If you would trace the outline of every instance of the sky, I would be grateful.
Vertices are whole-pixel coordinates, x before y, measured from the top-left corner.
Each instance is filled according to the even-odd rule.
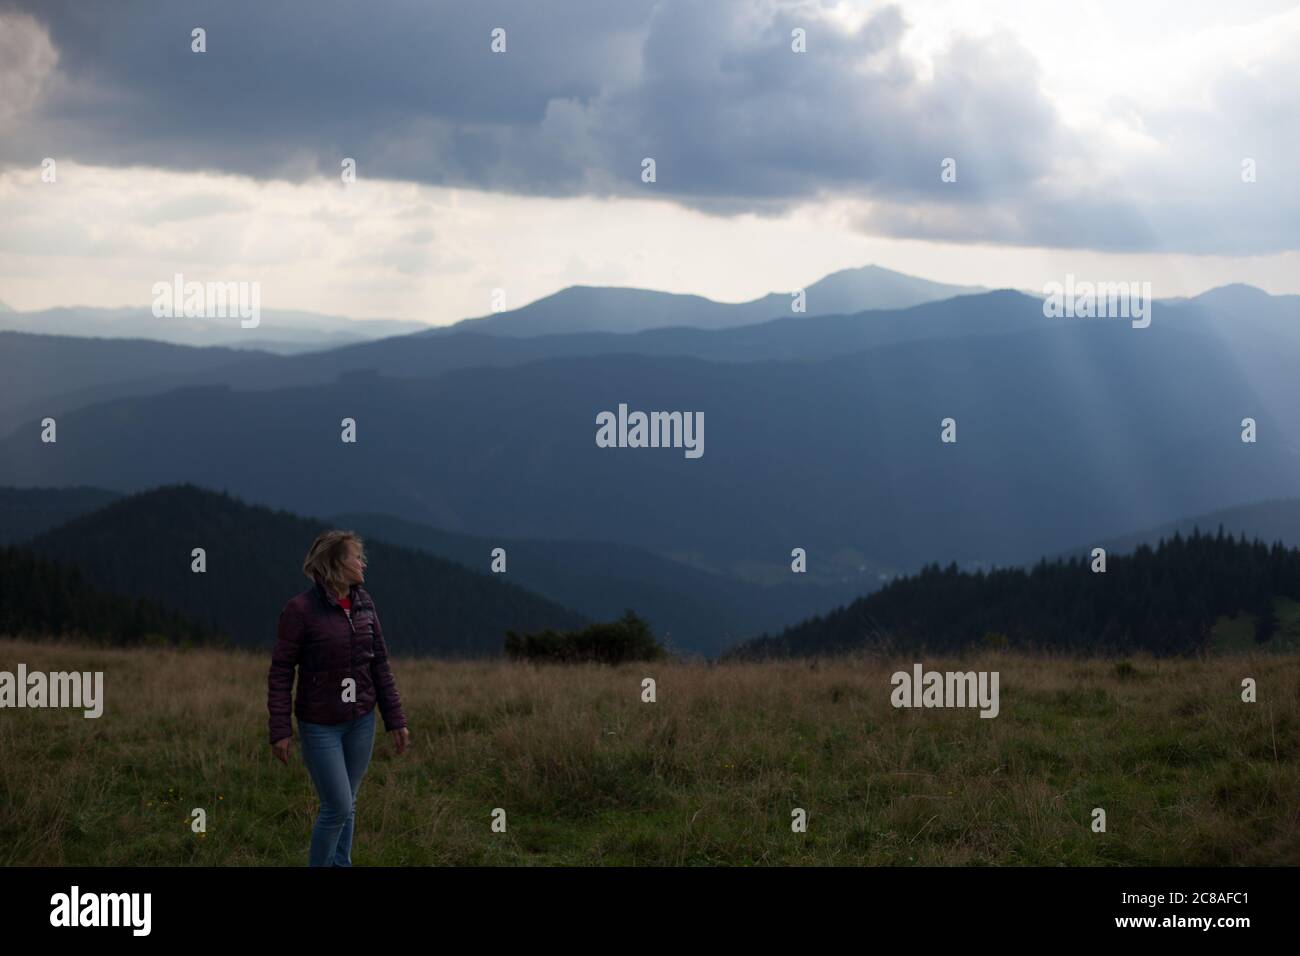
[[[259,282],[262,307],[444,324],[489,312],[497,288],[510,309],[572,285],[636,286],[736,302],[803,287],[836,270],[871,264],[951,283],[1034,289],[1065,279],[1150,281],[1156,297],[1191,295],[1228,282],[1248,282],[1274,293],[1300,293],[1300,191],[1293,168],[1300,139],[1300,6],[1285,2],[913,0],[901,4],[767,0],[541,0],[453,2],[82,2],[0,0],[0,301],[23,310],[65,305],[148,306],[153,285],[180,272],[187,280]],[[194,27],[205,29],[206,51],[192,50]],[[343,182],[343,160],[355,160],[356,182]],[[504,52],[492,51],[494,29],[504,30]],[[655,160],[654,182],[643,180],[644,159]]]

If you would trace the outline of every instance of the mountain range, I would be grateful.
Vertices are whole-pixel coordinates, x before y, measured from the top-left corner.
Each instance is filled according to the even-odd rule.
[[[1288,413],[1300,395],[1289,352],[1240,322],[1230,352],[1191,315],[1138,330],[1114,321],[1045,325],[1038,301],[1015,293],[991,293],[964,304],[970,320],[1029,323],[1026,331],[896,342],[831,358],[719,362],[687,357],[620,353],[547,359],[506,367],[457,368],[426,378],[344,375],[331,383],[250,391],[216,384],[106,401],[62,414],[56,444],[41,443],[35,422],[0,441],[0,482],[16,485],[92,484],[123,491],[200,478],[267,504],[311,515],[368,510],[370,500],[385,500],[385,511],[453,532],[494,536],[617,540],[710,570],[770,582],[796,546],[817,550],[809,573],[830,580],[901,573],[940,554],[965,563],[1019,560],[1230,504],[1290,494],[1300,461],[1299,426]],[[595,446],[596,414],[622,403],[633,409],[702,410],[708,423],[705,454],[695,461],[667,449],[603,449]],[[1240,442],[1241,420],[1249,415],[1262,423],[1259,443]],[[940,442],[940,422],[951,415],[960,425],[956,444]],[[349,416],[359,424],[357,444],[340,442],[341,421]]]
[[[554,305],[300,355],[0,332],[0,348],[14,373],[1,386],[0,484],[59,489],[88,485],[121,495],[189,481],[287,512],[346,520],[369,534],[482,571],[491,547],[507,547],[513,581],[588,618],[604,617],[626,601],[691,648],[710,653],[741,634],[779,629],[937,560],[974,568],[1023,563],[1235,505],[1293,497],[1300,472],[1300,426],[1289,414],[1300,395],[1294,360],[1300,343],[1300,299],[1232,285],[1186,300],[1156,302],[1150,328],[1133,329],[1127,320],[1045,318],[1039,298],[1008,290],[961,295],[901,308],[812,315],[818,283],[809,287],[809,312],[731,326],[723,313],[647,292],[657,305],[640,321],[613,313],[599,330],[522,334],[522,328],[555,328]],[[620,407],[704,414],[704,454],[691,460],[678,448],[600,448],[595,441],[597,414]],[[575,326],[592,325],[579,290],[568,290]],[[39,441],[45,416],[57,418],[57,443]],[[1240,440],[1245,417],[1257,422],[1257,442]],[[356,443],[340,441],[343,419],[356,422]],[[791,571],[795,548],[807,552],[807,573]],[[957,441],[941,441],[941,422],[954,419]],[[630,321],[662,326],[620,333]]]
[[[796,314],[794,293],[773,293],[742,303],[722,303],[704,297],[630,288],[572,286],[516,309],[475,317],[425,332],[429,335],[475,332],[503,336],[532,336],[594,331],[624,333],[679,326],[703,329],[732,328],[784,317],[829,315],[874,310],[895,310],[965,294],[986,291],[983,287],[938,283],[871,265],[832,273],[805,288],[800,311]]]
[[[268,389],[333,382],[348,374],[382,374],[393,377],[428,377],[459,368],[512,366],[543,359],[616,353],[691,357],[728,362],[826,358],[893,343],[947,339],[1074,325],[1071,320],[1045,320],[1035,297],[1004,290],[894,310],[871,310],[842,315],[785,317],[730,329],[701,329],[679,326],[619,335],[608,331],[529,336],[415,333],[294,356],[212,347],[200,349],[140,340],[92,339],[0,332],[0,354],[6,357],[10,374],[0,382],[0,436],[25,423],[113,398],[156,393],[185,386],[217,384],[239,389]],[[1169,323],[1219,339],[1231,353],[1234,339],[1268,340],[1283,348],[1300,348],[1300,296],[1272,296],[1248,286],[1228,286],[1189,300],[1158,304],[1160,326]]]
[[[149,306],[120,308],[60,307],[26,312],[0,306],[0,330],[42,334],[117,339],[144,339],[196,347],[221,346],[232,349],[250,349],[283,354],[292,354],[336,347],[364,340],[392,336],[423,329],[424,323],[405,320],[360,320],[303,311],[261,310],[256,328],[242,329],[239,318],[176,317],[156,318]]]
[[[0,302],[0,331],[116,339],[142,339],[201,348],[214,346],[287,355],[334,349],[344,345],[413,333],[440,335],[470,331],[501,336],[529,336],[590,331],[623,333],[669,326],[724,329],[792,314],[792,296],[773,293],[745,303],[722,303],[704,297],[630,288],[571,286],[522,307],[435,327],[414,320],[356,319],[302,311],[261,309],[258,327],[244,329],[237,318],[154,317],[151,307],[59,307],[22,313]],[[872,265],[830,274],[805,289],[804,315],[901,308],[984,289],[933,282]]]

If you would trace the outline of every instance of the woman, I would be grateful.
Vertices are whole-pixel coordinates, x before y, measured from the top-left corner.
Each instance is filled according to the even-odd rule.
[[[296,665],[299,673],[295,707],[301,736],[301,753],[322,805],[311,836],[309,866],[352,866],[350,854],[354,824],[356,795],[372,754],[376,704],[400,754],[406,749],[409,735],[376,610],[369,594],[362,587],[366,562],[361,538],[349,531],[331,530],[318,535],[308,552],[301,569],[315,584],[287,602],[280,614],[268,680],[271,746],[275,757],[287,765],[291,742],[290,695]]]

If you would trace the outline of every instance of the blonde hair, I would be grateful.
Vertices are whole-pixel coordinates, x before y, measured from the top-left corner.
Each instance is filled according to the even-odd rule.
[[[348,587],[344,582],[342,563],[346,556],[348,542],[355,542],[360,550],[363,562],[365,558],[364,544],[360,536],[351,531],[335,529],[321,532],[312,543],[303,562],[302,569],[306,577],[323,582],[331,594],[347,593]]]

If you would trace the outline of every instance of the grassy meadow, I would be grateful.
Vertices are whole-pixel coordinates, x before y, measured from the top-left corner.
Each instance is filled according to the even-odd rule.
[[[412,732],[411,747],[399,757],[379,723],[374,757],[359,793],[353,863],[366,865],[1300,865],[1300,655],[1249,652],[1198,659],[1075,659],[989,651],[960,658],[873,658],[711,666],[695,663],[557,666],[394,659],[394,669]],[[295,743],[288,767],[273,759],[267,736],[266,681],[270,655],[197,649],[111,649],[0,639],[0,671],[104,671],[104,715],[90,720],[74,709],[0,709],[0,865],[304,865],[317,801]],[[894,709],[889,675],[920,659],[928,670],[999,670],[1000,715],[981,720],[976,709]],[[1241,678],[1258,682],[1258,703],[1241,702]],[[207,810],[207,833],[190,830],[190,809]],[[657,680],[657,703],[641,702],[641,679]],[[791,810],[807,810],[807,833],[791,832]],[[1105,808],[1108,832],[1092,833],[1091,810]],[[495,807],[506,809],[507,832],[490,829]]]

